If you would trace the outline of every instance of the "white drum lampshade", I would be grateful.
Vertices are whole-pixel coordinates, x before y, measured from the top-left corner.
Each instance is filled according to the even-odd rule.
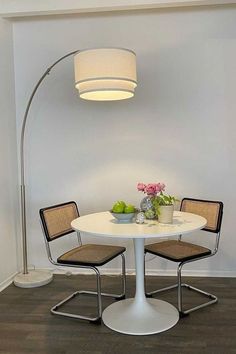
[[[134,52],[128,49],[116,48],[101,48],[97,49],[91,49],[79,51],[74,57],[75,73],[75,86],[79,91],[80,97],[87,100],[104,101],[121,100],[130,98],[134,96],[134,91],[137,85],[136,66],[136,56]]]

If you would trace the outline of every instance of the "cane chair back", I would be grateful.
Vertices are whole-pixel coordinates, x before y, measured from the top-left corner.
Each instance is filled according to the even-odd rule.
[[[79,217],[79,214],[77,206],[75,202],[71,201],[60,205],[57,205],[46,208],[40,210],[40,214],[45,234],[48,242],[53,241],[53,240],[66,235],[75,231],[71,228],[71,221]]]
[[[221,227],[222,217],[223,204],[222,202],[214,201],[208,201],[188,198],[184,198],[182,201],[181,206],[181,211],[186,212],[187,212],[199,215],[203,217],[207,220],[207,225],[202,229],[209,232],[217,233],[219,232]]]

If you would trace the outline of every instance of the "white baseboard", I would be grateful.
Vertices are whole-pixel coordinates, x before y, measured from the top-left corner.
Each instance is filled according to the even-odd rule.
[[[236,277],[236,271],[219,271],[199,270],[182,270],[182,274],[183,276],[196,277]],[[146,274],[152,276],[176,276],[177,273],[176,270],[162,270],[158,271],[154,270],[146,270]]]
[[[0,292],[2,291],[12,283],[14,278],[17,273],[17,272],[15,273],[2,282],[0,284]]]
[[[191,270],[185,270],[181,272],[183,276],[202,277],[236,277],[236,271],[221,271],[197,270],[199,271]],[[58,267],[53,270],[54,275],[55,274],[68,274],[66,275],[75,274],[93,274],[95,273],[91,270],[85,269],[81,269]],[[150,276],[176,276],[176,270],[159,270],[161,271],[154,270],[150,270],[146,269],[146,274]],[[110,269],[100,268],[100,273],[103,275],[116,275],[121,273],[119,269],[113,268],[115,269]],[[135,269],[127,269],[126,271],[127,275],[135,275]]]
[[[190,270],[186,270],[182,272],[183,276],[198,277],[236,277],[236,271],[218,271],[200,270],[196,271]],[[72,275],[81,274],[88,275],[94,274],[93,270],[86,269],[80,268],[82,269],[78,269],[67,267],[57,267],[55,268],[41,268],[41,270],[48,270],[53,271],[54,274],[61,274]],[[151,269],[151,270],[146,269],[146,274],[150,276],[176,276],[176,270],[159,270],[159,271]],[[112,269],[100,268],[100,274],[105,275],[112,276],[120,274],[120,270],[116,268]],[[17,273],[15,273],[0,283],[0,292],[2,291],[12,283],[14,278]],[[135,269],[127,269],[126,271],[127,275],[135,275]]]

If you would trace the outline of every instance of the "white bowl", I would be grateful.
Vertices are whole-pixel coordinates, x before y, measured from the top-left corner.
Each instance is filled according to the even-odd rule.
[[[124,222],[131,222],[134,217],[135,213],[136,212],[128,213],[115,213],[111,211],[110,212],[113,216],[115,218],[119,221]]]

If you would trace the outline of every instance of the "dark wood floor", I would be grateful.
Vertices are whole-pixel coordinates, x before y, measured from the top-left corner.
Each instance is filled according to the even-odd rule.
[[[38,354],[91,354],[149,354],[153,353],[168,354],[225,354],[236,353],[236,279],[230,278],[197,278],[185,279],[191,283],[217,295],[219,299],[219,303],[196,312],[180,320],[172,329],[159,334],[147,336],[133,336],[120,334],[111,330],[104,325],[96,325],[83,321],[51,315],[49,309],[55,304],[72,292],[78,289],[92,289],[94,282],[93,276],[73,276],[55,275],[52,283],[39,288],[29,289],[22,289],[11,285],[0,294],[0,353],[13,354],[33,353]],[[75,299],[73,304],[69,305],[72,312],[77,310],[91,312],[95,303],[94,299]],[[149,277],[149,289],[153,289],[157,286],[166,286],[174,279],[169,277]],[[111,277],[105,276],[103,280],[104,290],[117,290],[117,277]],[[129,275],[127,285],[127,296],[134,296],[134,277]],[[160,297],[176,305],[176,294],[174,290]],[[188,291],[188,304],[194,304],[200,298]],[[103,303],[104,307],[111,303],[111,299],[105,299]]]

